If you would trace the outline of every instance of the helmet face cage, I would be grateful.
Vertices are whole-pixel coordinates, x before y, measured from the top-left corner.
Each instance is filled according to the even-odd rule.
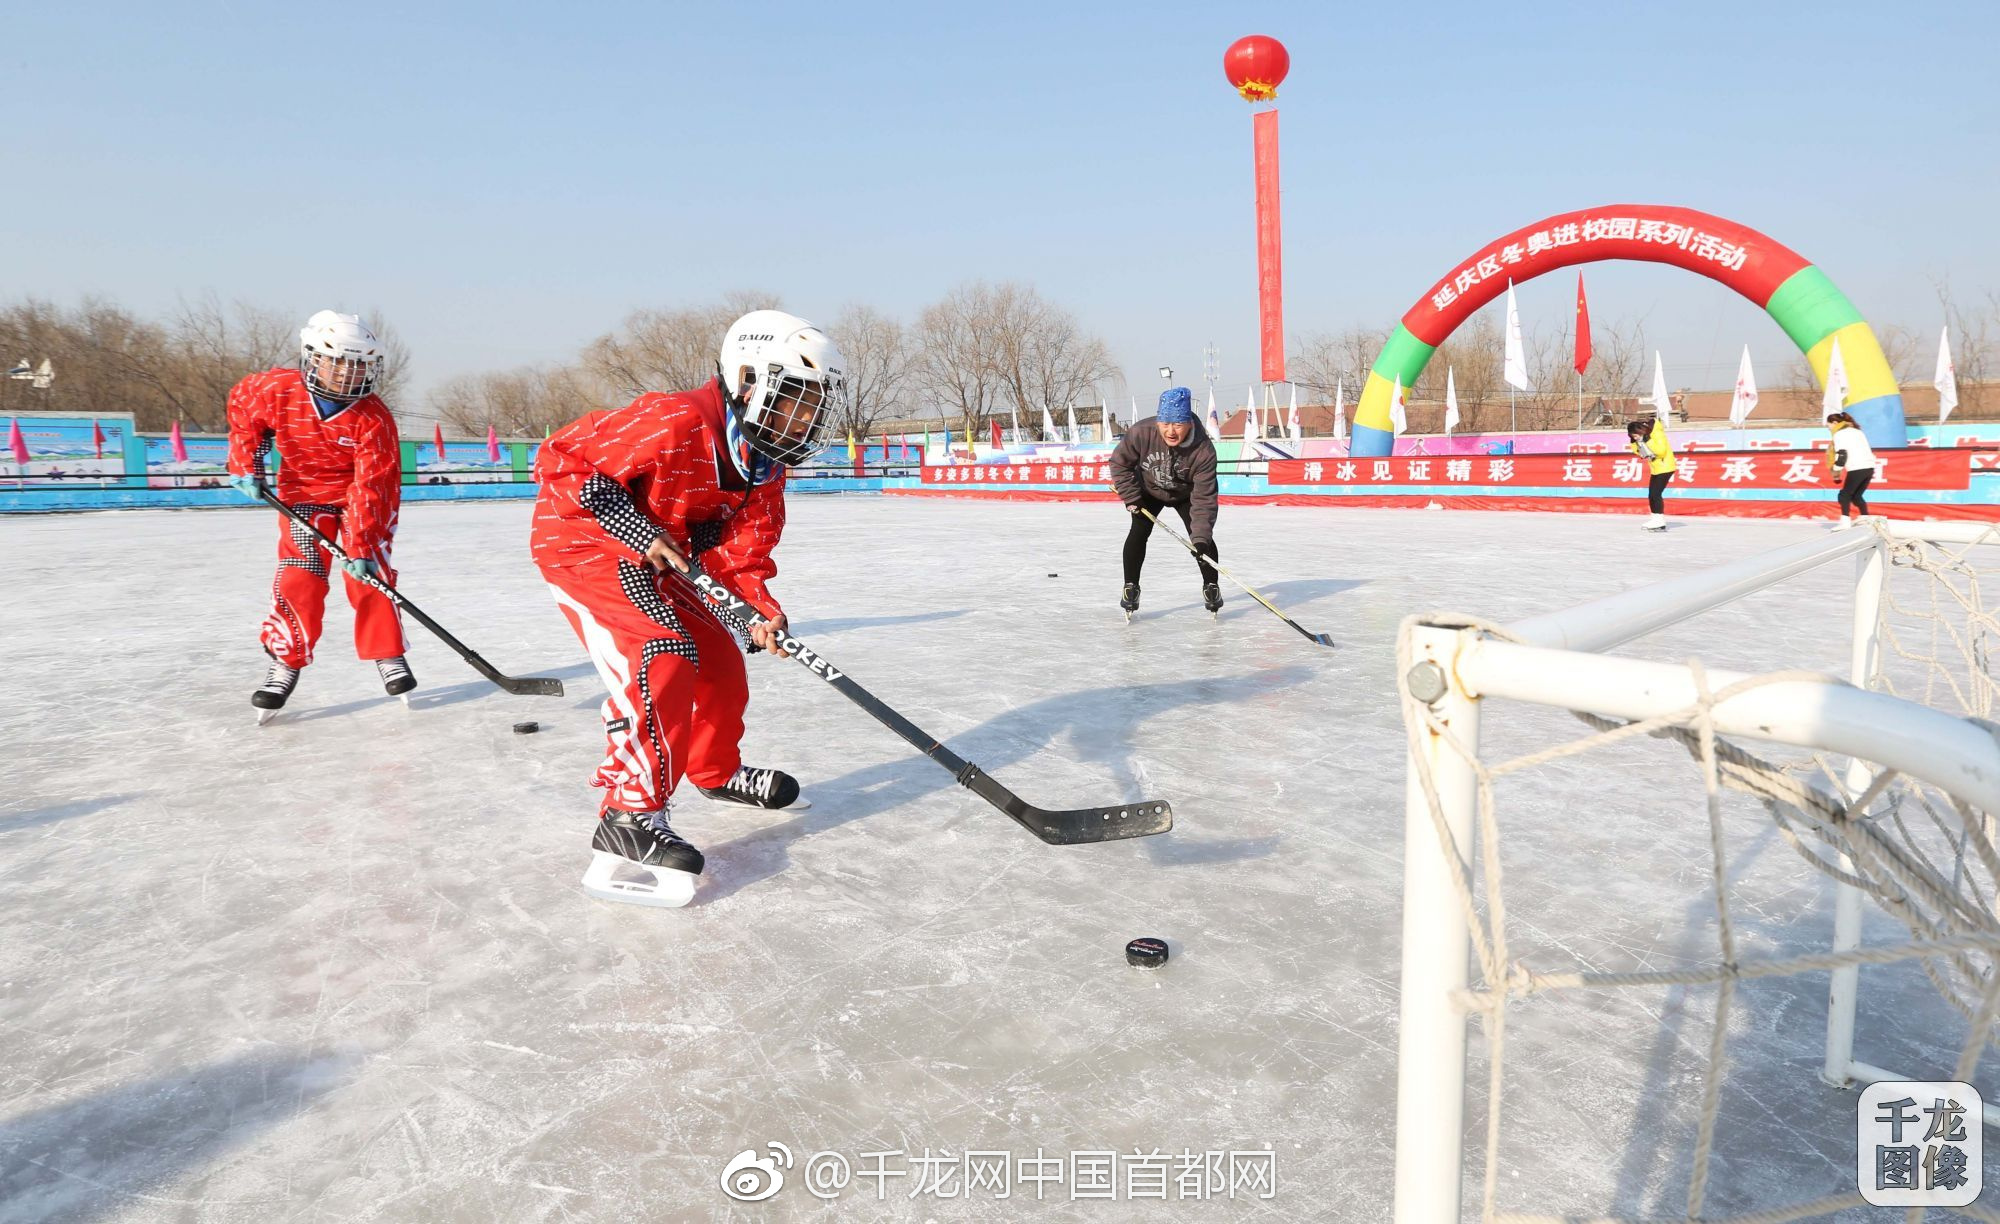
[[[326,352],[308,344],[302,347],[301,369],[309,389],[315,394],[342,401],[354,401],[372,393],[383,365],[381,356],[360,356]]]
[[[752,384],[745,386],[743,431],[754,450],[785,466],[800,466],[816,453],[829,423],[841,415],[846,405],[845,383],[839,375],[771,362],[761,372],[752,370]]]

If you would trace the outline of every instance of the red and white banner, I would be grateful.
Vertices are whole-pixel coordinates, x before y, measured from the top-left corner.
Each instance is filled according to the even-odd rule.
[[[1648,464],[1636,455],[1548,455],[1271,460],[1268,478],[1270,485],[1372,486],[1505,486],[1526,488],[1583,487],[1642,487],[1648,482]],[[1823,451],[1783,453],[1705,452],[1679,455],[1676,477],[1670,488],[1721,489],[1776,489],[1822,486],[1831,489],[1836,482]],[[1878,469],[1870,489],[1964,490],[1968,487],[1972,455],[1966,451],[1903,451],[1877,455]]]
[[[1262,380],[1266,382],[1286,382],[1282,295],[1282,247],[1279,164],[1278,115],[1275,109],[1258,112],[1253,118],[1260,335]]]
[[[975,483],[997,485],[1020,484],[1066,484],[1108,486],[1112,480],[1108,460],[1101,463],[1073,462],[1047,463],[970,464],[951,466],[924,466],[921,479],[925,485],[967,484]]]

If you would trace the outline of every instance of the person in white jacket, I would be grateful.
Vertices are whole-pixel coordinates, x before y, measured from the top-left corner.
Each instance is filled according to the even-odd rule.
[[[1851,527],[1856,519],[1868,513],[1864,493],[1875,472],[1877,461],[1863,432],[1849,413],[1839,412],[1828,417],[1826,422],[1832,434],[1827,463],[1841,478],[1841,486],[1837,497],[1841,520],[1833,529],[1842,530]],[[1850,505],[1854,511],[1854,519],[1847,517]]]

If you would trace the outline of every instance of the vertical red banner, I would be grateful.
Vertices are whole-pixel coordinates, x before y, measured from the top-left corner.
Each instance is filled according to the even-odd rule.
[[[1278,115],[1275,109],[1258,112],[1253,117],[1254,134],[1261,359],[1262,379],[1267,382],[1286,382],[1282,294],[1282,242],[1280,208]]]

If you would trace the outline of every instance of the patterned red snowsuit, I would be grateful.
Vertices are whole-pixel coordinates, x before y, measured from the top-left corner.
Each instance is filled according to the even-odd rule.
[[[400,441],[394,418],[384,403],[372,393],[322,421],[299,369],[282,367],[246,377],[231,390],[227,405],[229,432],[228,471],[233,475],[265,474],[262,461],[266,446],[274,443],[280,460],[274,493],[309,517],[322,534],[338,542],[352,557],[376,560],[387,583],[395,585],[390,551],[400,506]],[[273,658],[295,669],[309,664],[321,632],[330,571],[329,554],[298,525],[280,518],[279,566],[273,584],[272,607],[259,632],[262,645]],[[397,610],[392,600],[368,585],[348,577],[345,591],[355,614],[355,647],[361,660],[374,660],[406,654],[407,646]]]
[[[689,393],[646,393],[624,408],[592,412],[555,433],[539,450],[534,471],[540,487],[532,531],[531,550],[559,606],[584,644],[610,693],[602,708],[607,737],[607,754],[593,781],[606,791],[601,806],[637,812],[660,811],[683,775],[699,786],[723,786],[736,771],[748,693],[743,654],[733,635],[709,612],[680,575],[655,573],[642,559],[658,534],[702,564],[710,574],[770,617],[780,612],[765,585],[777,571],[771,555],[784,527],[783,469],[752,489],[724,453],[726,409],[719,382]]]

